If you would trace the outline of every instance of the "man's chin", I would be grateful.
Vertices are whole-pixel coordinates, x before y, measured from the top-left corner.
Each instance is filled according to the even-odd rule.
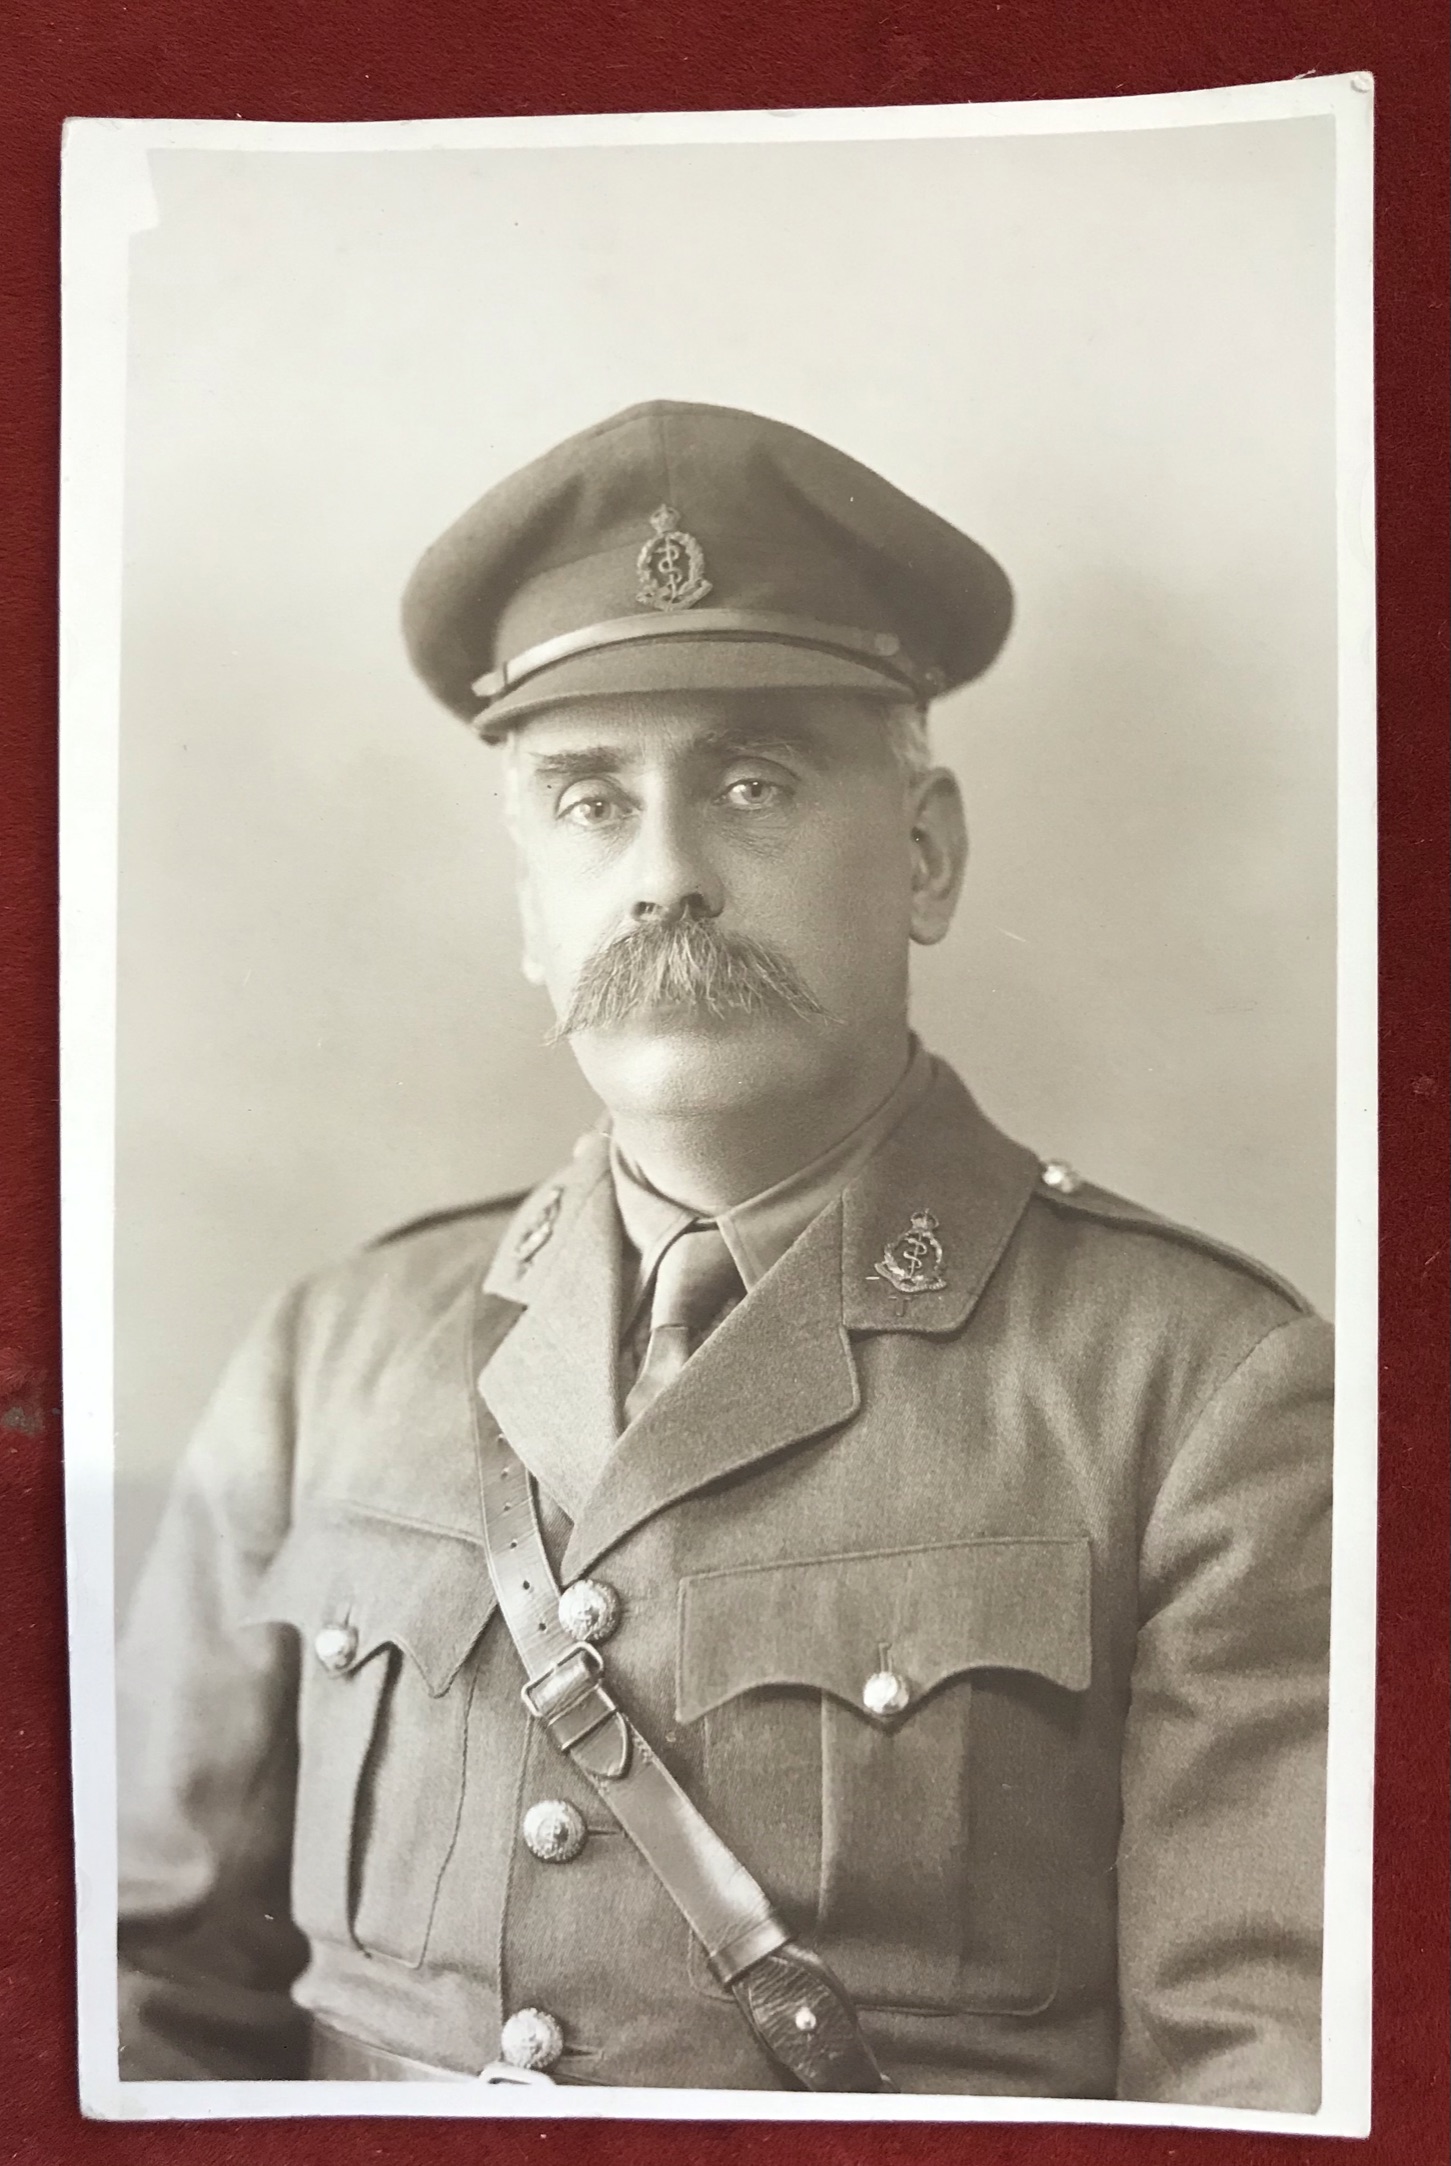
[[[809,1088],[819,1078],[823,1025],[780,1012],[715,1015],[696,1006],[652,1011],[649,1017],[572,1034],[569,1040],[584,1075],[609,1109],[640,1115],[675,1115],[732,1111]]]

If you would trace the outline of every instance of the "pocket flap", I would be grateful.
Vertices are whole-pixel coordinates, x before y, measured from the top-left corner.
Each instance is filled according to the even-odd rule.
[[[343,1675],[355,1669],[386,1644],[398,1647],[411,1658],[433,1696],[444,1694],[496,1606],[483,1550],[458,1538],[363,1514],[335,1511],[312,1513],[296,1522],[264,1575],[247,1623],[286,1622],[298,1631],[308,1652],[321,1632],[346,1632],[351,1643],[338,1646],[330,1666]]]
[[[1090,1556],[1087,1538],[986,1538],[969,1542],[781,1563],[688,1577],[681,1583],[676,1706],[677,1719],[690,1722],[737,1695],[766,1686],[815,1688],[860,1709],[865,1681],[875,1672],[893,1670],[904,1680],[914,1702],[951,1677],[978,1669],[1029,1671],[1071,1691],[1086,1690],[1090,1676]]]

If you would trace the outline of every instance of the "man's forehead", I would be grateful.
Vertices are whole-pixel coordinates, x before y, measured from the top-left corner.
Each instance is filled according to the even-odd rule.
[[[864,736],[885,735],[888,703],[830,694],[761,691],[685,695],[667,694],[581,699],[541,711],[511,733],[514,750],[530,765],[540,764],[560,753],[591,749],[618,756],[647,756],[652,749],[724,749],[736,746],[796,745],[825,757],[855,749]]]

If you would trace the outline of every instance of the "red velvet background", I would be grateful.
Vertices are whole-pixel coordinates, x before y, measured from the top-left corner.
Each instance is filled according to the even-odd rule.
[[[0,2160],[228,2166],[264,2152],[280,2166],[429,2160],[431,2166],[577,2153],[598,2166],[1433,2166],[1446,2158],[1446,67],[1444,0],[10,0],[0,32],[0,1506],[6,1593],[0,1641],[5,1838],[0,1842]],[[1383,1433],[1375,2132],[1366,2146],[1284,2137],[1112,2129],[603,2123],[292,2122],[133,2127],[82,2124],[74,2104],[72,1896],[65,1753],[55,1076],[54,593],[57,407],[57,151],[66,113],[344,120],[424,115],[947,101],[1148,92],[1370,68],[1377,76],[1383,1124]]]

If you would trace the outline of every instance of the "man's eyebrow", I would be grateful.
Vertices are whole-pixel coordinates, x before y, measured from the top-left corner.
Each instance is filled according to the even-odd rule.
[[[817,733],[807,726],[796,729],[762,725],[758,730],[750,727],[710,731],[695,740],[692,748],[723,755],[821,758],[822,749]]]
[[[687,751],[718,757],[767,756],[805,758],[819,762],[823,753],[815,731],[765,724],[758,729],[747,727],[706,731],[691,739]],[[540,754],[525,753],[533,778],[544,784],[567,782],[585,776],[610,775],[639,762],[639,750],[604,743]]]
[[[534,777],[547,782],[574,779],[580,776],[612,773],[627,763],[627,756],[619,746],[597,745],[537,755],[526,752],[525,757],[530,763]]]

